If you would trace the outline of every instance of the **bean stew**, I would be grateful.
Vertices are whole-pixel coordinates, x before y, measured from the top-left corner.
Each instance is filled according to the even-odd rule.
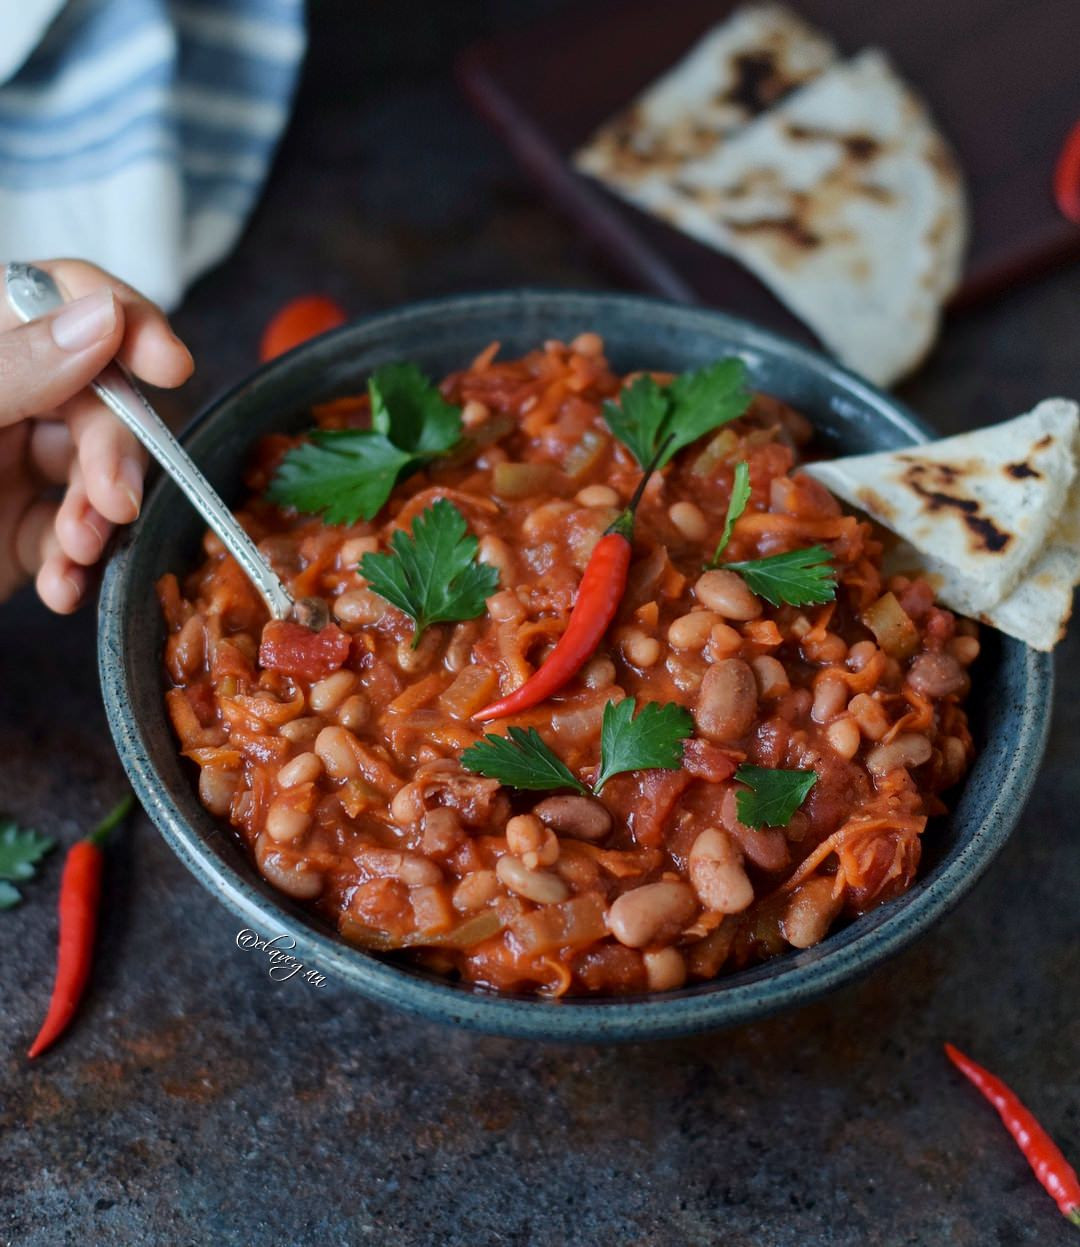
[[[613,374],[596,333],[500,362],[495,345],[415,401],[399,387],[317,407],[313,438],[273,434],[256,445],[240,520],[296,598],[323,597],[332,621],[319,631],[268,618],[260,598],[211,533],[199,568],[157,584],[166,624],[167,709],[184,755],[198,767],[200,801],[240,837],[271,885],[313,906],[348,939],[488,989],[554,996],[672,990],[824,939],[833,924],[903,893],[917,875],[923,830],[970,765],[974,750],[963,705],[979,646],[976,625],[936,606],[927,581],[883,574],[881,535],[795,468],[814,431],[804,416],[769,395],[749,395],[739,415],[680,428],[672,377]],[[484,714],[540,670],[566,630],[595,549],[610,530],[626,535],[630,554],[600,641],[539,704],[495,718]],[[670,413],[669,454],[643,482],[644,453],[622,429],[640,399]],[[309,503],[314,472],[337,474],[332,502]],[[365,472],[366,503],[351,502],[344,469]],[[801,591],[769,586],[795,560]],[[291,463],[291,506],[277,486]],[[631,529],[620,518],[641,485]]]

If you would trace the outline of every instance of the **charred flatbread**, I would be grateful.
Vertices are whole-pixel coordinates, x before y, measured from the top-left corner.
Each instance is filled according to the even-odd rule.
[[[845,363],[877,383],[889,384],[913,369],[922,360],[938,331],[942,305],[958,281],[967,237],[967,199],[956,163],[922,102],[895,73],[883,53],[869,49],[849,61],[837,64],[717,145],[658,175],[632,181],[611,178],[587,160],[578,165],[604,179],[613,190],[711,247],[730,254],[755,273]]]
[[[574,158],[579,169],[629,192],[645,181],[667,179],[686,162],[709,155],[725,139],[796,88],[814,79],[836,59],[836,49],[829,39],[785,7],[774,3],[741,7],[729,19],[709,31],[672,69],[643,92],[629,107],[599,129]]]
[[[1080,511],[1074,516],[1077,443],[1080,436],[1080,408],[1066,399],[1048,399],[1017,419],[958,436],[900,450],[806,465],[803,469],[843,500],[858,507],[912,546],[943,604],[1015,634],[1037,635],[1019,619],[1026,610],[1052,610],[1056,621],[1037,631],[1040,643],[1053,631],[1055,640],[1068,615],[1059,605],[1070,593],[1080,567],[1071,544]]]

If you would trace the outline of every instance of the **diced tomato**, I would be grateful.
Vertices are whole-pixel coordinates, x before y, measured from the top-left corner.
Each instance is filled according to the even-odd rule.
[[[603,801],[618,821],[627,822],[637,844],[648,847],[657,847],[663,843],[665,823],[680,796],[693,781],[692,775],[685,769],[679,771],[651,769],[639,772],[632,776],[615,776],[603,789]]]
[[[266,362],[292,349],[301,343],[341,325],[346,319],[346,312],[333,300],[323,295],[307,295],[295,299],[285,305],[271,318],[264,331],[260,345],[260,361]]]
[[[716,783],[721,783],[729,779],[737,769],[738,763],[730,754],[720,747],[706,740],[694,738],[684,743],[683,760],[683,767],[693,777]]]
[[[349,655],[351,648],[351,638],[333,623],[316,632],[292,621],[272,620],[264,627],[259,652],[259,664],[265,669],[280,671],[291,676],[312,680],[321,679],[342,667]]]

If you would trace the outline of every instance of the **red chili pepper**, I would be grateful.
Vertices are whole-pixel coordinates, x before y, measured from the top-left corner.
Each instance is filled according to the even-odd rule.
[[[944,1046],[947,1057],[997,1110],[1002,1120],[1041,1183],[1056,1202],[1061,1213],[1074,1224],[1080,1225],[1080,1179],[1051,1137],[1011,1089],[999,1079],[947,1042]]]
[[[307,295],[294,299],[282,307],[269,321],[261,339],[259,355],[261,362],[266,362],[292,349],[307,340],[341,325],[346,319],[346,312],[333,300],[323,295]]]
[[[104,856],[101,846],[109,833],[126,818],[135,801],[130,792],[97,826],[90,834],[73,845],[66,857],[61,881],[59,903],[60,926],[56,974],[48,1012],[40,1030],[27,1054],[34,1059],[52,1045],[66,1029],[75,1013],[90,973],[97,921]]]
[[[628,505],[608,528],[594,549],[583,574],[567,626],[552,652],[533,675],[509,695],[476,712],[472,718],[483,721],[489,721],[529,709],[555,694],[571,680],[594,653],[613,619],[624,594],[632,551],[634,515],[649,477],[668,444],[669,437],[657,450]]]
[[[1059,156],[1054,175],[1054,193],[1059,210],[1069,220],[1080,225],[1080,122],[1077,122],[1067,137]]]

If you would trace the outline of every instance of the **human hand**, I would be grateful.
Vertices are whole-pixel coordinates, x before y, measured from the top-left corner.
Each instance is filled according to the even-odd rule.
[[[114,357],[139,378],[154,386],[173,388],[188,379],[194,367],[190,353],[172,331],[164,314],[135,290],[94,265],[80,260],[59,260],[42,263],[73,301],[44,319],[23,326],[6,304],[0,307],[0,602],[33,576],[40,599],[59,614],[74,611],[86,597],[90,567],[99,560],[114,525],[134,521],[141,505],[146,455],[136,439],[86,387]],[[67,486],[59,504],[53,497],[57,486]]]

